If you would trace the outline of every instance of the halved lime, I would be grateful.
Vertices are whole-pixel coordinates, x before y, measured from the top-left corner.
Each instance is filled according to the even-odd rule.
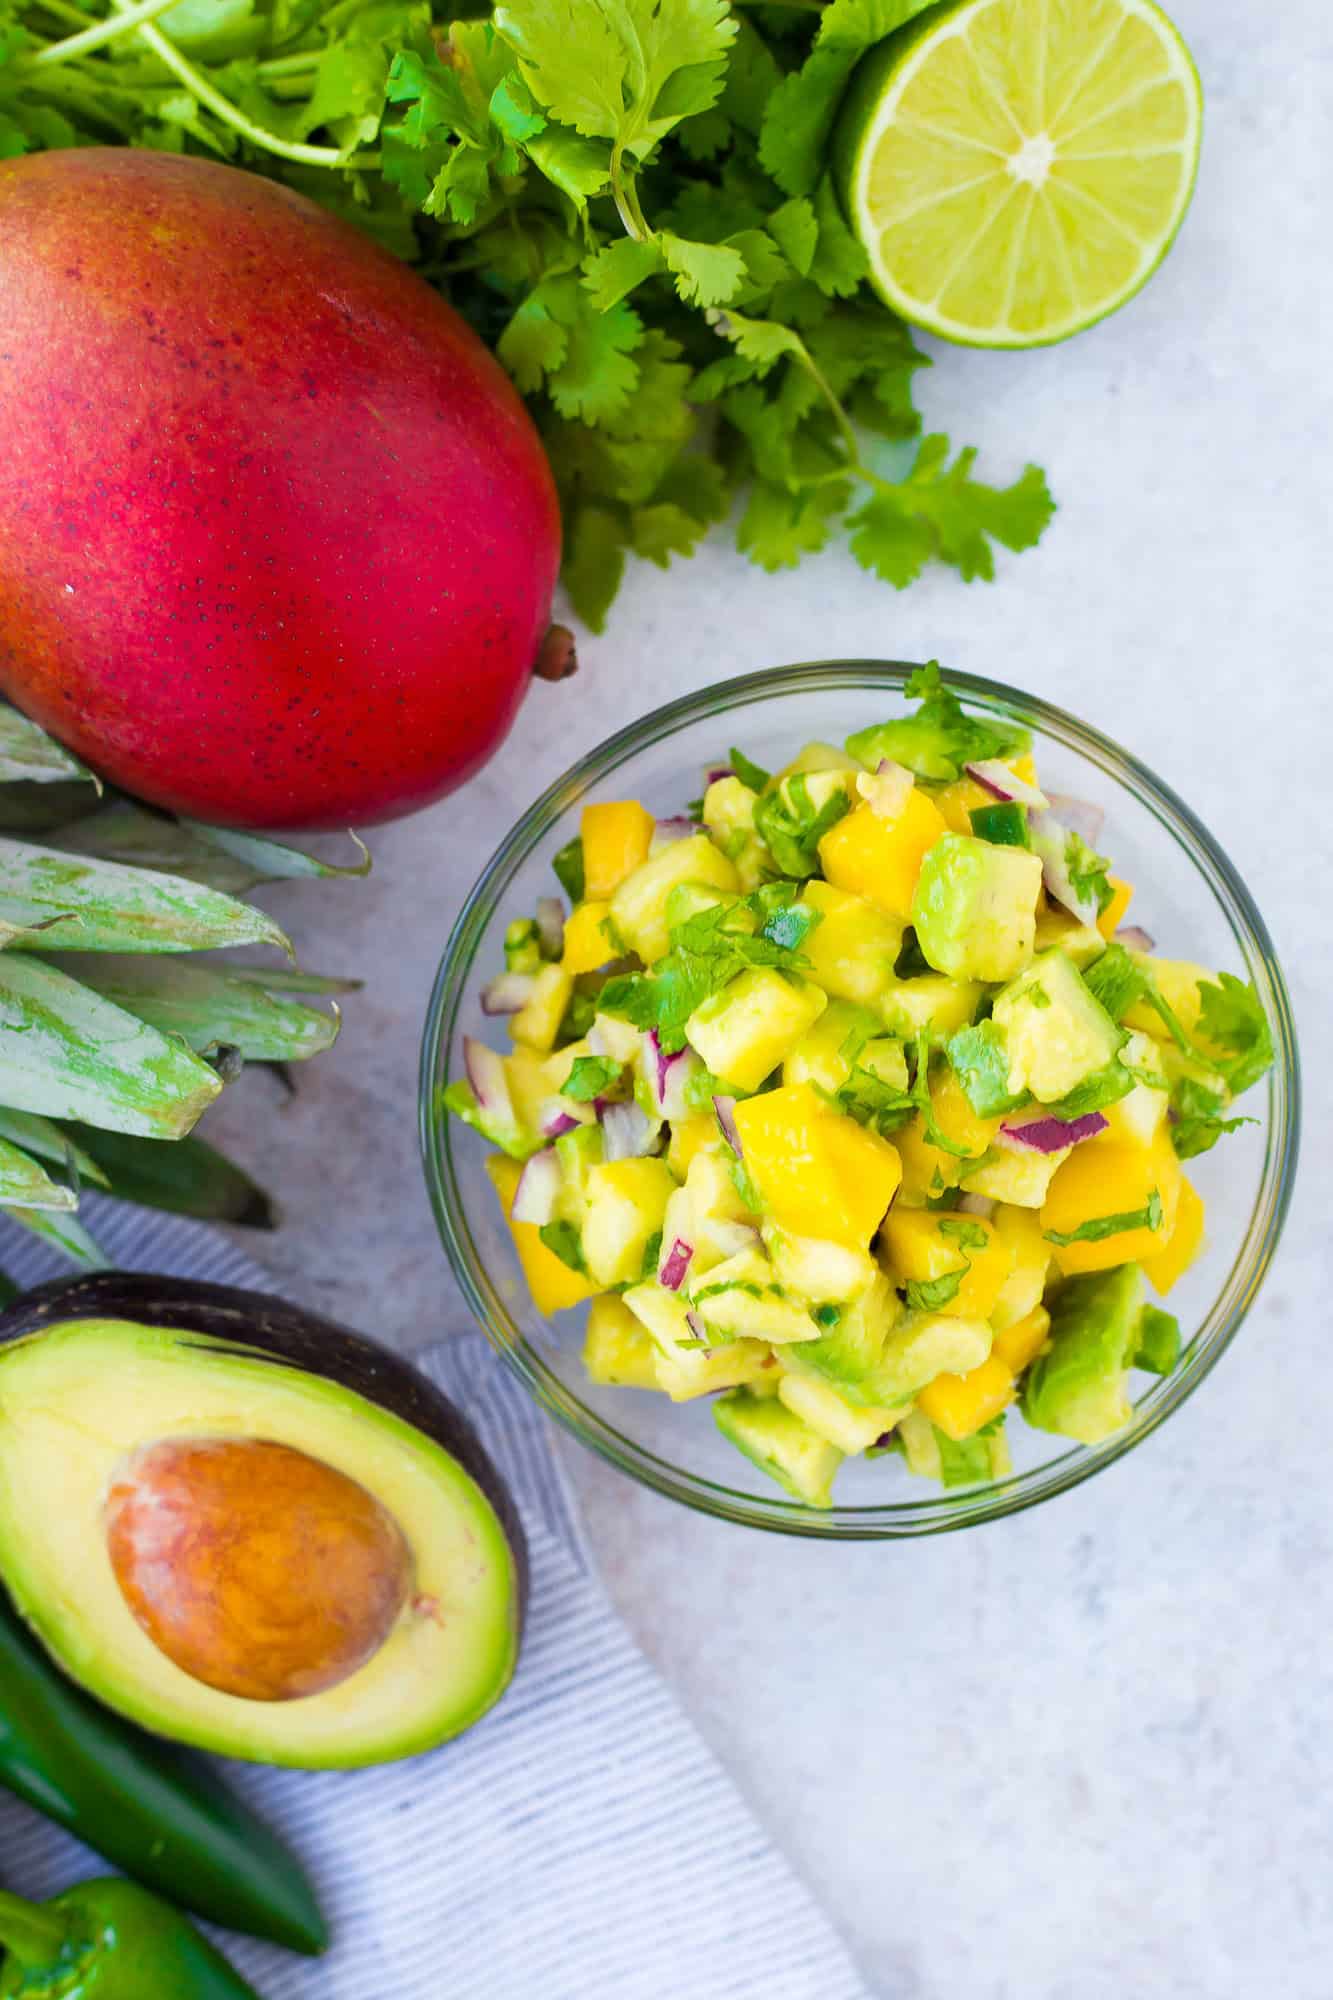
[[[932,10],[871,54],[858,72],[839,126],[838,151],[847,214],[870,259],[873,281],[889,305],[906,319],[954,341],[986,346],[1025,347],[1061,340],[1116,310],[1144,284],[1168,251],[1190,201],[1201,139],[1202,94],[1192,59],[1178,31],[1152,0],[961,0]]]

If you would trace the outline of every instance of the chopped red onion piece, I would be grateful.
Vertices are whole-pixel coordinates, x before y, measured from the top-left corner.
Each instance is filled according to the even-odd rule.
[[[660,1133],[660,1126],[650,1119],[640,1106],[632,1102],[606,1103],[600,1112],[605,1162],[648,1156],[653,1151]]]
[[[517,1014],[529,1002],[535,982],[532,974],[505,972],[495,976],[481,992],[481,1005],[483,1013],[491,1017]]]
[[[686,1314],[686,1322],[693,1338],[702,1342],[706,1342],[708,1337],[706,1327],[702,1317],[695,1309],[691,1308]]]
[[[1079,831],[1053,810],[1032,811],[1029,816],[1029,833],[1033,850],[1041,860],[1044,885],[1050,897],[1086,925],[1095,927],[1100,912],[1096,897],[1090,893],[1080,894],[1074,885],[1069,870],[1067,850],[1070,831]]]
[[[663,1050],[657,1030],[653,1029],[644,1036],[641,1066],[658,1115],[674,1124],[692,1115],[685,1090],[692,1078],[703,1070],[702,1061],[693,1050],[687,1048],[670,1054]]]
[[[977,1194],[964,1192],[956,1203],[959,1212],[985,1219],[991,1216],[996,1205],[993,1199]]]
[[[1043,810],[1051,803],[1038,787],[1019,777],[1006,765],[998,760],[982,760],[965,765],[966,773],[984,789],[1003,802],[1015,802]]]
[[[1066,1150],[1078,1142],[1094,1136],[1107,1128],[1108,1122],[1101,1112],[1092,1112],[1072,1120],[1064,1120],[1049,1114],[1022,1121],[1007,1121],[1001,1127],[997,1137],[1013,1146],[1048,1155]]]
[[[564,947],[564,912],[562,902],[556,897],[542,897],[537,900],[535,917],[542,953],[548,960],[557,960],[562,956]]]
[[[1119,929],[1116,933],[1116,938],[1127,950],[1150,953],[1155,949],[1155,939],[1140,926],[1127,926]]]
[[[525,1163],[515,1188],[511,1211],[511,1220],[543,1226],[551,1221],[562,1178],[559,1163],[553,1148],[548,1148],[531,1156]]]
[[[735,775],[731,767],[727,766],[711,767],[705,771],[705,785],[707,786]]]
[[[683,1282],[694,1254],[693,1246],[681,1238],[676,1238],[668,1254],[661,1264],[658,1275],[661,1286],[668,1291],[677,1291]]]
[[[874,773],[859,773],[856,778],[857,792],[875,814],[882,818],[892,820],[898,817],[914,784],[913,774],[903,766],[889,759],[882,759]]]
[[[653,846],[658,848],[693,836],[701,830],[688,816],[681,815],[656,820],[653,837]]]
[[[466,1075],[480,1109],[506,1125],[514,1124],[514,1114],[503,1059],[494,1051],[473,1037],[464,1037],[463,1052]]]
[[[1050,808],[1067,827],[1080,834],[1082,838],[1094,846],[1100,837],[1105,817],[1105,808],[1069,795],[1051,794],[1048,802]]]
[[[731,1096],[716,1095],[713,1099],[715,1115],[723,1137],[738,1160],[743,1158],[742,1146],[739,1131],[735,1121],[736,1099]]]
[[[545,1101],[541,1106],[538,1117],[538,1128],[545,1137],[555,1139],[577,1128],[582,1121],[571,1112],[566,1103],[557,1097]]]

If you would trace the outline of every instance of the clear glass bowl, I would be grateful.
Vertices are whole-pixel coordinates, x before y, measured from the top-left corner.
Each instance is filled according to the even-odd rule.
[[[1051,1498],[1123,1456],[1186,1400],[1236,1334],[1272,1260],[1287,1208],[1298,1150],[1298,1056],[1288,995],[1266,927],[1244,884],[1218,844],[1178,797],[1133,756],[1072,716],[1008,686],[954,673],[948,682],[977,710],[1016,718],[1030,728],[1044,784],[1105,807],[1105,846],[1137,890],[1131,920],[1152,932],[1164,954],[1252,978],[1272,1024],[1277,1062],[1242,1107],[1256,1119],[1189,1167],[1208,1205],[1209,1247],[1171,1296],[1187,1346],[1169,1379],[1133,1378],[1143,1388],[1129,1427],[1096,1447],[1074,1446],[1010,1419],[1013,1474],[997,1482],[944,1492],[909,1475],[898,1457],[846,1461],[835,1481],[836,1506],[825,1513],[793,1503],[717,1433],[707,1401],[677,1405],[649,1392],[600,1388],[586,1381],[580,1357],[583,1308],[546,1321],[531,1306],[491,1184],[482,1171],[485,1142],[439,1110],[440,1090],[461,1068],[462,1035],[497,1036],[480,1011],[480,989],[501,965],[503,927],[552,891],[551,857],[574,834],[585,802],[636,796],[662,817],[680,811],[734,742],[765,767],[777,768],[810,738],[832,740],[905,709],[902,691],[911,663],[848,661],[786,667],[729,681],[670,704],[612,736],[546,792],[514,826],[463,907],[439,968],[425,1031],[420,1086],[420,1133],[430,1196],[444,1245],[472,1310],[498,1353],[547,1411],[605,1459],[657,1491],[721,1519],[769,1530],[836,1539],[889,1539],[975,1525]]]

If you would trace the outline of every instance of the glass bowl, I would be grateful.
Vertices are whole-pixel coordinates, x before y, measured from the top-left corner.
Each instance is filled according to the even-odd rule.
[[[1243,1106],[1255,1119],[1188,1168],[1208,1205],[1208,1248],[1170,1297],[1186,1340],[1181,1362],[1167,1379],[1132,1378],[1144,1387],[1127,1428],[1095,1447],[1081,1447],[1010,1421],[1013,1473],[992,1483],[945,1491],[910,1476],[898,1457],[848,1460],[838,1471],[832,1510],[813,1510],[790,1500],[717,1433],[707,1400],[677,1405],[651,1392],[597,1387],[585,1379],[580,1356],[584,1307],[544,1321],[530,1303],[492,1186],[482,1170],[485,1141],[440,1110],[441,1089],[462,1070],[461,1036],[496,1037],[480,1010],[480,989],[502,964],[503,927],[554,889],[551,857],[577,830],[581,808],[592,800],[635,797],[663,817],[680,811],[734,742],[766,768],[780,767],[810,738],[839,742],[853,730],[903,711],[910,662],[842,661],[785,667],[732,680],[669,704],[612,736],[547,791],[518,821],[471,892],[444,952],[425,1029],[420,1086],[420,1128],[429,1193],[446,1252],[472,1309],[494,1348],[545,1410],[606,1460],[660,1493],[721,1519],[769,1530],[836,1539],[890,1539],[971,1526],[1043,1501],[1081,1482],[1132,1449],[1186,1400],[1235,1336],[1274,1256],[1288,1203],[1299,1144],[1298,1056],[1288,995],[1265,924],[1233,865],[1184,803],[1137,759],[1071,715],[1005,685],[952,673],[948,683],[976,710],[1016,718],[1031,730],[1043,783],[1106,809],[1106,843],[1120,873],[1138,885],[1131,919],[1154,934],[1165,954],[1252,978],[1273,1027],[1276,1064]]]

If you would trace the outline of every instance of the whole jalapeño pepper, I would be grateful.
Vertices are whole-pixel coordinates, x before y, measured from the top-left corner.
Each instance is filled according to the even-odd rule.
[[[119,1878],[88,1880],[42,1904],[33,1904],[0,1889],[0,2000],[261,2000],[254,1990],[182,1915],[135,1883]]]
[[[296,1859],[269,1828],[236,1797],[204,1761],[144,1734],[88,1697],[55,1666],[0,1591],[0,1784],[78,1837],[127,1874],[213,1922],[310,1954],[323,1951],[329,1938],[313,1892]]]

